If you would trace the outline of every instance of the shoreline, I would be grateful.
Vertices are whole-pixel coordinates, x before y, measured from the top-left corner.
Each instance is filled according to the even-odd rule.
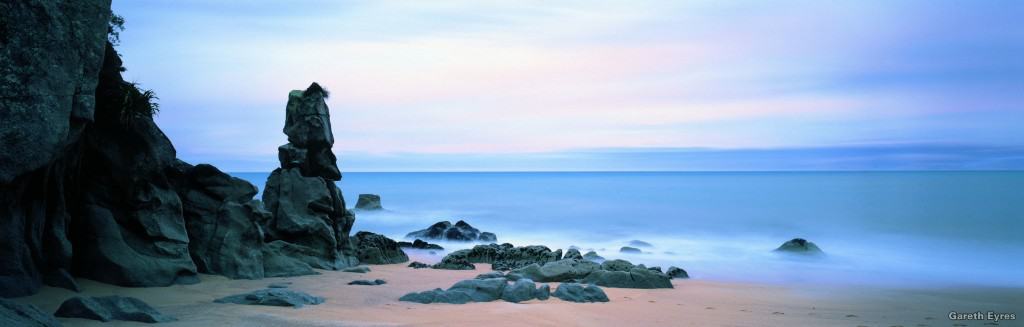
[[[370,265],[371,272],[364,274],[320,270],[321,275],[243,280],[234,280],[214,275],[201,275],[199,284],[144,288],[119,287],[79,278],[83,293],[46,286],[37,294],[12,300],[35,305],[47,312],[54,312],[63,300],[78,295],[117,295],[137,297],[163,313],[176,317],[178,321],[158,324],[162,326],[421,326],[472,326],[486,324],[490,326],[616,326],[629,325],[738,326],[945,326],[956,324],[967,326],[988,326],[986,320],[952,321],[947,318],[948,312],[1011,312],[1024,306],[1024,288],[959,288],[911,289],[803,285],[783,285],[697,280],[672,280],[674,289],[645,289],[603,288],[612,301],[605,303],[570,303],[555,298],[514,303],[501,301],[463,304],[422,304],[398,301],[399,297],[409,292],[448,287],[457,282],[492,270],[483,263],[475,270],[411,269],[404,264]],[[289,288],[325,298],[326,303],[297,308],[212,303],[216,298],[265,288],[269,283],[293,282]],[[140,323],[120,321],[102,322],[92,320],[59,318],[65,326],[136,326]],[[385,279],[388,284],[377,286],[347,285],[352,279]],[[999,326],[1013,326],[1021,323],[1017,321],[999,321]],[[558,283],[550,283],[553,290]]]

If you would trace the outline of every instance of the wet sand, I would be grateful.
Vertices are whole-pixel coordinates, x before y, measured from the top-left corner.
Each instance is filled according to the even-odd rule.
[[[572,303],[553,298],[546,301],[470,303],[462,305],[409,303],[396,300],[407,292],[449,287],[456,282],[489,271],[489,265],[481,264],[476,271],[458,271],[408,268],[405,264],[371,266],[372,272],[365,274],[325,271],[322,275],[252,280],[231,280],[220,276],[202,275],[200,284],[153,288],[122,288],[79,278],[84,295],[118,295],[135,297],[180,320],[158,326],[391,326],[412,325],[435,326],[832,326],[989,326],[987,321],[951,322],[947,317],[950,310],[1012,312],[1024,309],[1024,289],[971,289],[905,290],[856,287],[826,288],[812,285],[800,286],[765,285],[694,280],[673,280],[674,289],[647,290],[604,288],[612,302],[605,303]],[[326,298],[326,303],[297,309],[290,308],[212,303],[213,299],[266,287],[274,282],[293,282],[290,288]],[[76,293],[46,286],[39,294],[14,300],[36,305],[48,312],[54,312],[61,302]],[[116,321],[107,323],[89,320],[59,318],[67,326],[149,326],[141,323]],[[388,283],[380,286],[347,285],[351,280],[384,278]],[[999,326],[1021,326],[1021,320],[998,322]]]

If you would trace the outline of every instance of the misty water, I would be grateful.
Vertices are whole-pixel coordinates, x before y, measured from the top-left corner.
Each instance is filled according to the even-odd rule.
[[[619,172],[579,173],[552,172],[548,173],[347,173],[339,184],[350,208],[360,193],[381,194],[384,212],[358,212],[353,232],[367,229],[400,240],[409,232],[422,229],[440,220],[464,220],[481,230],[497,233],[499,241],[522,245],[539,244],[565,249],[571,245],[595,250],[607,259],[619,258],[650,265],[683,267],[696,279],[773,283],[810,282],[827,284],[916,287],[989,286],[1024,286],[1022,258],[1024,243],[1024,172]],[[812,240],[828,254],[824,258],[812,259],[780,255],[771,251],[794,236]],[[642,240],[654,244],[642,254],[622,254],[617,251],[631,240]],[[263,189],[268,173],[235,173]],[[441,243],[449,251],[469,247],[473,244]]]

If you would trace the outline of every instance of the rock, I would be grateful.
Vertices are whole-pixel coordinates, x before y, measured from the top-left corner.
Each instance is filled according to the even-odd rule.
[[[229,296],[214,300],[217,303],[229,303],[251,305],[280,306],[288,306],[296,308],[300,308],[306,305],[317,305],[324,302],[323,298],[292,290],[286,289],[262,289],[247,293]]]
[[[631,240],[628,245],[632,247],[641,248],[641,247],[646,248],[654,247],[653,246],[653,245],[647,242],[639,240]]]
[[[375,194],[359,194],[357,204],[356,202],[355,208],[361,210],[380,210],[384,208],[382,208],[380,196]]]
[[[343,197],[335,185],[322,177],[304,177],[298,169],[275,169],[268,179],[263,196],[263,201],[267,210],[273,214],[273,218],[262,224],[268,240],[280,240],[303,247],[308,250],[302,253],[304,261],[316,268],[336,270],[354,265],[358,262],[347,235],[355,218],[349,219],[349,214],[344,208]]]
[[[43,282],[48,285],[63,288],[77,292],[82,291],[72,275],[61,267],[57,269],[52,271],[43,276]]]
[[[363,231],[359,231],[355,236],[353,240],[356,250],[356,256],[362,264],[391,264],[407,262],[409,259],[405,252],[401,250],[397,242],[382,235]]]
[[[308,275],[315,275],[319,274],[307,263],[299,258],[307,258],[304,253],[302,247],[282,241],[275,241],[266,244],[261,250],[263,257],[263,268],[265,277],[284,277]]]
[[[656,288],[673,288],[668,276],[664,274],[643,268],[634,267],[628,271],[619,271],[597,270],[588,275],[583,281],[589,283],[607,287],[624,288],[653,289]]]
[[[7,299],[0,298],[0,326],[46,327],[60,327],[61,323],[51,315],[41,310],[34,305],[18,303]]]
[[[362,285],[373,286],[386,284],[386,281],[382,279],[376,279],[374,280],[356,280],[348,283],[348,285]]]
[[[540,285],[536,290],[534,296],[536,298],[539,300],[545,300],[549,299],[550,295],[550,286],[547,284],[544,284]]]
[[[628,271],[636,267],[630,262],[625,260],[617,259],[612,260],[607,260],[602,263],[600,269],[610,271]]]
[[[505,287],[501,294],[501,299],[510,302],[516,303],[531,300],[536,298],[538,292],[535,283],[528,279],[520,279]]]
[[[267,286],[269,288],[286,288],[290,287],[291,283],[292,282],[283,282],[279,283],[272,283]]]
[[[109,296],[101,297],[74,297],[63,302],[55,313],[56,317],[93,319],[105,322],[115,320],[134,321],[148,323],[156,323],[173,321],[177,319],[162,314],[142,301],[131,297]]]
[[[435,264],[430,267],[434,269],[455,270],[475,270],[475,265],[467,261],[463,258],[464,259],[455,259],[445,260],[436,264]]]
[[[589,275],[601,267],[593,262],[577,259],[564,259],[559,261],[545,263],[543,266],[536,264],[532,264],[528,266],[514,270],[513,272],[521,275],[526,278],[540,282],[562,282],[570,280],[581,279]]]
[[[494,270],[510,270],[526,266],[534,263],[541,264],[556,261],[561,259],[561,251],[552,251],[548,248],[544,246],[533,246],[515,247],[510,244],[506,243],[500,245],[496,244],[478,245],[470,249],[461,250],[450,253],[442,259],[442,263],[453,261],[464,261],[472,263],[491,263]]]
[[[416,261],[415,261],[411,263],[407,266],[415,269],[430,268],[430,265]]]
[[[444,248],[439,245],[426,242],[419,239],[417,239],[413,242],[398,242],[399,247],[404,248],[409,248],[429,250],[443,250]]]
[[[369,267],[363,266],[358,266],[356,267],[351,267],[342,269],[342,272],[359,273],[367,273],[371,271]]]
[[[486,279],[501,278],[505,278],[505,275],[501,272],[497,271],[494,271],[485,273],[476,276],[475,279]]]
[[[561,283],[552,296],[566,301],[583,303],[588,302],[608,302],[609,300],[603,290],[596,286],[590,285],[583,286],[583,285],[576,283]]]
[[[605,258],[600,256],[594,251],[589,251],[581,257],[585,260],[591,261],[597,263],[601,263],[605,261]]]
[[[432,303],[441,303],[462,304],[470,302],[487,302],[496,300],[501,298],[501,295],[506,286],[506,280],[503,278],[494,278],[481,280],[475,279],[459,281],[447,290],[435,289],[430,291],[409,293],[401,297],[399,301],[415,302],[427,304]]]
[[[645,268],[647,269],[658,273],[664,273],[662,270],[662,268],[658,266],[654,266],[650,267]]]
[[[668,268],[666,275],[670,277],[671,278],[679,278],[684,279],[689,278],[688,274],[684,269],[673,266],[672,266]]]
[[[472,300],[468,294],[461,292],[448,292],[439,288],[433,290],[421,292],[414,292],[406,294],[399,298],[400,301],[421,303],[423,304],[438,303],[461,304],[471,302]]]
[[[780,252],[807,255],[822,255],[825,253],[814,243],[801,238],[795,238],[786,242],[773,251]]]
[[[626,246],[620,248],[620,252],[623,253],[642,253],[642,251],[640,249],[632,247]]]
[[[417,238],[427,240],[437,240],[458,241],[471,242],[469,241],[490,242],[497,242],[496,236],[493,233],[481,232],[464,221],[460,220],[453,225],[448,221],[437,222],[426,229],[409,233],[406,236],[406,238]]]
[[[503,276],[509,281],[515,281],[526,278],[524,276],[518,273],[511,272]]]
[[[565,254],[562,259],[583,259],[583,257],[579,251],[578,249],[574,249],[570,248]]]

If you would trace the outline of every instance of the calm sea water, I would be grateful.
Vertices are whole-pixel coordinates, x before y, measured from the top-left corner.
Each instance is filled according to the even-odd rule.
[[[339,184],[350,207],[361,193],[381,194],[385,211],[373,213],[358,212],[354,231],[367,230],[398,238],[440,220],[465,220],[477,228],[497,233],[499,241],[519,245],[540,244],[563,249],[571,245],[597,250],[605,258],[621,258],[650,265],[684,267],[694,278],[778,283],[801,282],[895,286],[1024,286],[1024,172],[621,172],[575,173],[554,172],[550,173],[347,173]],[[828,254],[824,259],[806,260],[777,255],[770,251],[792,237],[803,237],[816,243]],[[643,254],[619,254],[618,249],[634,238],[655,244]],[[267,173],[236,173],[263,189]],[[444,244],[449,251],[468,245]]]

